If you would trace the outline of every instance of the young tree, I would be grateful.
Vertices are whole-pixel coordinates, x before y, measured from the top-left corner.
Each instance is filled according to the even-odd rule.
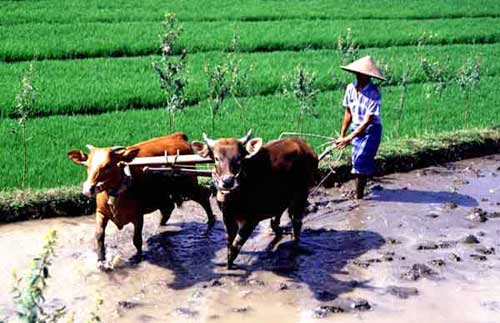
[[[185,75],[187,51],[183,49],[179,56],[174,55],[174,46],[183,31],[182,26],[179,26],[175,14],[170,13],[165,16],[165,21],[163,22],[164,32],[160,37],[161,41],[161,58],[158,62],[153,62],[153,67],[159,78],[160,84],[160,88],[163,92],[166,99],[165,107],[169,117],[169,131],[173,132],[175,129],[176,112],[181,110],[186,106],[187,102],[185,95],[185,89],[187,82]]]
[[[296,68],[294,76],[292,80],[284,76],[285,81],[284,94],[293,96],[297,103],[298,108],[297,127],[299,132],[303,132],[303,125],[304,117],[308,114],[314,117],[317,117],[317,112],[315,111],[317,107],[317,96],[320,91],[315,85],[317,77],[316,73],[306,71],[300,64]]]
[[[47,285],[47,280],[49,276],[49,267],[55,254],[55,247],[57,240],[57,235],[56,231],[52,230],[45,235],[45,243],[39,256],[34,258],[32,264],[31,272],[24,280],[18,276],[14,271],[13,275],[14,285],[12,291],[14,300],[17,307],[17,315],[21,322],[55,322],[65,315],[65,307],[61,307],[49,312],[44,307],[44,291]]]
[[[467,60],[458,70],[455,77],[456,82],[461,90],[462,95],[463,94],[466,107],[464,111],[464,122],[467,126],[471,115],[470,101],[473,90],[477,89],[480,83],[481,77],[481,62],[480,58],[473,59],[469,57]]]
[[[27,125],[28,121],[36,112],[35,104],[36,102],[36,90],[33,84],[34,74],[34,69],[32,64],[31,64],[28,71],[22,79],[20,90],[16,97],[16,114],[18,117],[18,121],[21,131],[21,135],[23,154],[22,182],[21,184],[22,188],[25,188],[28,182],[28,140],[29,142]]]
[[[245,95],[246,89],[246,84],[251,68],[245,69],[242,68],[241,59],[238,58],[240,35],[235,31],[231,44],[231,50],[224,61],[212,67],[209,64],[205,65],[205,72],[207,76],[207,83],[208,97],[210,104],[211,114],[212,134],[215,130],[215,122],[217,115],[221,109],[226,98],[230,96],[236,103],[240,110],[240,121],[243,122],[243,107],[239,102],[238,97]]]

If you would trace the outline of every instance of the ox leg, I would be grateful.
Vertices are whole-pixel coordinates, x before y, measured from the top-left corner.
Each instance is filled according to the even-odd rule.
[[[165,226],[171,215],[175,207],[174,202],[170,199],[168,199],[168,200],[162,208],[160,208],[161,217],[160,226]]]
[[[289,210],[289,214],[291,218],[292,222],[293,230],[293,237],[296,244],[300,241],[300,235],[302,227],[302,221],[307,202],[307,198],[308,194],[307,191],[299,194],[296,194],[290,205]]]
[[[228,216],[223,216],[224,223],[226,228],[227,249],[228,261],[228,269],[229,267],[229,259],[231,251],[231,247],[238,231],[238,227],[236,222],[231,218]]]
[[[228,258],[228,265],[227,263],[228,269],[233,268],[233,264],[241,249],[244,244],[248,239],[254,230],[258,222],[247,222],[242,225],[238,231],[237,235],[229,249]]]
[[[270,224],[271,228],[275,234],[277,236],[281,236],[283,231],[280,225],[281,214],[277,215],[272,218],[271,217]]]
[[[207,215],[207,224],[210,226],[214,225],[216,221],[216,219],[213,213],[210,202],[210,197],[211,193],[209,189],[200,185],[198,187],[192,198],[193,200],[201,205],[205,211]]]
[[[142,244],[143,242],[142,237],[142,233],[144,220],[144,216],[142,214],[137,217],[136,223],[135,221],[134,225],[134,229],[133,242],[135,247],[137,251],[138,256],[142,255]]]
[[[104,244],[105,238],[105,229],[107,225],[109,219],[100,212],[96,210],[96,227],[95,234],[97,253],[97,258],[98,262],[103,262],[105,259],[105,248]]]
[[[226,235],[228,246],[229,247],[233,242],[235,238],[238,231],[238,227],[236,221],[233,221],[235,220],[225,216],[224,217],[224,222],[226,229]]]

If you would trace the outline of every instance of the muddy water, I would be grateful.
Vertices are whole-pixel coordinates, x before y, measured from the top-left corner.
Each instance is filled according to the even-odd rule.
[[[59,242],[47,292],[47,303],[52,306],[63,304],[75,312],[77,322],[87,320],[99,296],[105,300],[100,312],[105,322],[361,322],[500,322],[500,219],[493,213],[500,211],[500,154],[381,178],[371,184],[371,191],[366,200],[358,202],[344,198],[342,193],[353,185],[347,182],[344,187],[324,190],[311,197],[311,212],[305,219],[301,246],[298,250],[290,244],[289,226],[284,215],[282,224],[289,229],[280,241],[275,241],[267,221],[261,224],[246,245],[236,262],[239,268],[230,272],[224,268],[226,256],[223,225],[219,221],[213,230],[207,230],[203,210],[191,203],[175,211],[167,227],[158,227],[159,214],[147,215],[144,231],[144,260],[140,262],[129,260],[134,254],[131,227],[119,232],[113,225],[108,226],[106,240],[108,259],[115,258],[117,265],[113,271],[104,274],[96,269],[93,241],[94,222],[92,217],[64,218],[4,225],[0,227],[0,253],[2,257],[0,275],[0,316],[12,316],[14,308],[9,295],[12,269],[28,269],[29,261],[41,249],[44,232],[55,228],[59,234]],[[469,235],[474,235],[480,243],[466,244],[461,240]],[[473,208],[480,208],[484,211],[473,214]]]

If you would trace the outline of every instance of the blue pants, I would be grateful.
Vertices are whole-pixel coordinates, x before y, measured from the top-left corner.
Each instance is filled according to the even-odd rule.
[[[354,138],[351,143],[352,145],[352,174],[372,175],[375,171],[375,158],[381,141],[382,133],[382,128],[381,124],[371,124],[365,129],[364,133]],[[354,127],[360,126],[358,124]]]

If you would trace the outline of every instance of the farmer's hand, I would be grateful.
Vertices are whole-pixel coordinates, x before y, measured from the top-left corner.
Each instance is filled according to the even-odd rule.
[[[352,140],[353,139],[349,136],[345,137],[339,137],[335,143],[337,148],[342,149],[346,146],[349,145]]]

